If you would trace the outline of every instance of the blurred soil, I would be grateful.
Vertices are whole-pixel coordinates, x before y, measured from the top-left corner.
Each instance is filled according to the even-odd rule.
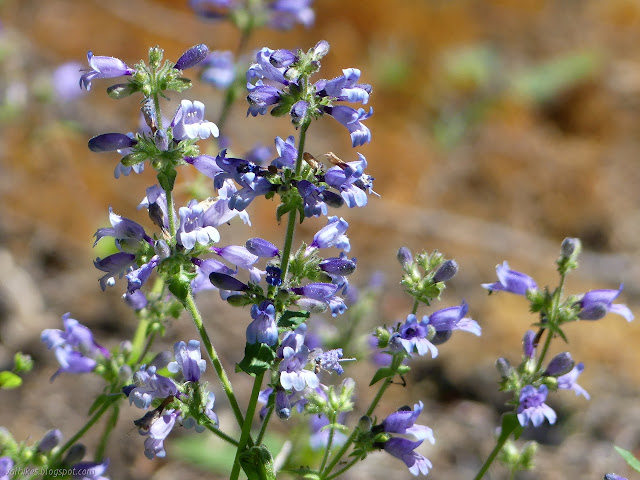
[[[420,420],[434,429],[438,443],[420,450],[435,464],[431,479],[471,478],[489,451],[505,398],[496,391],[495,359],[501,355],[519,361],[521,336],[534,319],[522,298],[504,294],[488,297],[479,284],[495,280],[495,265],[507,259],[512,267],[532,275],[540,285],[556,285],[555,263],[563,237],[581,237],[585,248],[580,270],[567,282],[569,292],[625,286],[621,301],[638,313],[640,202],[640,2],[633,0],[406,0],[401,2],[316,0],[316,26],[287,32],[257,31],[249,47],[308,48],[325,38],[333,47],[323,62],[322,75],[331,78],[347,67],[360,67],[363,81],[373,85],[372,143],[356,150],[366,155],[378,194],[365,209],[338,212],[350,222],[351,254],[359,259],[354,283],[364,285],[377,270],[387,275],[378,315],[361,328],[363,337],[375,325],[403,319],[410,308],[397,285],[396,249],[404,244],[415,252],[437,248],[462,266],[437,308],[454,305],[464,297],[484,332],[480,339],[461,333],[441,348],[438,360],[421,360],[379,411],[382,417],[403,404],[423,400],[426,408]],[[51,93],[51,72],[64,61],[85,61],[87,50],[124,59],[131,66],[155,44],[164,47],[166,58],[176,59],[189,46],[204,42],[214,49],[235,50],[239,36],[229,25],[196,19],[183,1],[135,0],[88,1],[56,0],[4,0],[0,4],[0,367],[9,369],[14,351],[30,353],[37,364],[21,389],[1,392],[0,422],[19,439],[37,440],[48,428],[61,427],[67,439],[84,421],[84,415],[101,384],[93,378],[63,375],[49,383],[57,362],[38,340],[43,328],[59,328],[65,311],[92,328],[98,341],[112,348],[134,331],[133,316],[121,302],[122,284],[101,293],[93,266],[92,235],[108,222],[108,207],[151,228],[151,223],[135,207],[155,180],[152,171],[115,180],[112,174],[118,155],[89,153],[85,143],[91,136],[110,131],[125,132],[137,129],[137,104],[129,100],[115,101],[103,94],[108,82],[96,80],[93,90],[82,98],[60,102]],[[600,478],[609,471],[631,475],[611,446],[615,444],[640,453],[640,409],[639,326],[612,314],[601,321],[570,326],[568,351],[587,367],[579,382],[592,394],[589,402],[564,392],[550,402],[559,413],[558,425],[526,434],[541,443],[537,468],[517,479]],[[125,408],[108,454],[111,458],[110,479],[201,478],[202,473],[179,461],[147,460],[132,421],[140,412]],[[220,353],[231,371],[241,352],[246,319],[213,295],[200,299],[209,327],[221,341]],[[232,112],[227,132],[237,153],[294,133],[286,119],[246,118],[242,100]],[[331,150],[347,162],[358,158],[343,127],[325,118],[313,126],[307,150],[317,155]],[[277,243],[284,229],[273,225],[275,203],[264,201],[250,208],[254,229],[236,226],[223,232],[225,244],[238,244],[257,233]],[[400,462],[380,452],[348,478],[411,478]],[[184,96],[205,101],[208,119],[215,120],[223,99],[211,87],[198,85]],[[196,336],[189,319],[168,325],[165,347]],[[308,222],[297,230],[307,240],[323,222]],[[362,366],[348,374],[368,379],[370,367]],[[220,392],[218,408],[223,423],[229,416]],[[508,478],[504,469],[495,467],[490,478]],[[360,409],[366,405],[366,388],[359,390]],[[176,94],[166,112],[169,117],[180,97]]]

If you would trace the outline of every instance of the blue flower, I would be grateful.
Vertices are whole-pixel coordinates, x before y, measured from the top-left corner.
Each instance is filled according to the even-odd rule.
[[[191,382],[195,382],[199,381],[201,374],[206,370],[206,361],[201,358],[200,346],[200,342],[196,340],[190,340],[188,344],[183,341],[177,342],[174,346],[175,361],[169,363],[167,367],[170,372],[175,373],[181,371],[185,380]]]
[[[62,317],[65,329],[64,331],[57,329],[47,329],[42,332],[41,337],[41,341],[46,345],[49,350],[54,349],[56,357],[61,366],[54,374],[51,378],[52,382],[60,373],[85,373],[93,371],[97,364],[96,359],[98,356],[109,357],[109,351],[94,341],[92,332],[85,326],[81,324],[76,320],[70,317],[70,313],[66,313]]]
[[[309,349],[303,344],[297,352],[288,346],[283,348],[283,358],[279,365],[280,377],[280,383],[285,390],[295,389],[297,391],[301,391],[308,387],[313,389],[319,385],[319,380],[317,376],[313,371],[305,369],[308,362]]]
[[[152,423],[148,431],[144,432],[147,437],[144,442],[145,450],[144,454],[148,459],[152,459],[155,457],[164,458],[166,454],[163,443],[166,438],[174,427],[176,420],[180,413],[179,411],[170,410]]]
[[[204,18],[211,19],[219,19],[224,18],[229,15],[230,11],[236,4],[236,0],[189,0],[189,5],[194,11],[198,15]]]
[[[157,374],[155,366],[150,366],[142,365],[138,371],[134,375],[134,383],[133,388],[128,391],[129,402],[134,404],[139,408],[144,409],[148,409],[155,398],[165,398],[171,395],[176,395],[177,391],[177,387],[171,379]]]
[[[591,398],[586,390],[576,383],[577,379],[584,369],[584,365],[583,362],[580,362],[569,372],[557,378],[558,384],[558,388],[561,389],[573,390],[577,395],[582,395],[588,400]]]
[[[361,71],[356,68],[343,69],[343,76],[335,78],[331,80],[322,80],[316,83],[316,88],[320,97],[332,97],[339,101],[346,101],[354,103],[358,103],[367,104],[372,90],[371,86],[367,84],[359,84],[357,83],[360,78]]]
[[[428,339],[429,331],[429,317],[425,316],[419,322],[415,314],[409,314],[405,323],[401,325],[396,336],[392,335],[393,343],[397,342],[401,344],[404,349],[408,354],[412,354],[415,350],[421,357],[430,351],[432,358],[436,358],[438,354],[438,350],[436,346],[431,343]]]
[[[413,475],[418,475],[418,473],[427,474],[432,466],[431,462],[423,456],[415,452],[415,449],[422,444],[423,440],[413,441],[399,437],[393,437],[384,443],[382,447],[386,452],[403,461]]]
[[[0,480],[10,480],[9,475],[12,469],[14,464],[13,460],[10,457],[6,456],[4,457],[0,457]]]
[[[535,349],[534,340],[536,336],[535,332],[529,329],[525,334],[523,338],[523,349],[525,357],[529,358],[533,358],[535,354]]]
[[[330,216],[327,225],[321,229],[314,235],[312,243],[311,243],[304,254],[308,255],[316,249],[334,247],[344,250],[346,252],[350,252],[350,245],[349,240],[345,233],[349,225],[344,219],[336,216]]]
[[[548,389],[545,385],[541,385],[537,390],[531,385],[527,385],[522,390],[520,396],[520,403],[517,409],[517,416],[520,424],[524,427],[530,422],[536,427],[540,426],[546,417],[550,424],[555,423],[557,416],[553,409],[544,403],[548,393]]]
[[[469,318],[464,317],[468,311],[468,305],[464,300],[460,306],[442,309],[433,313],[429,317],[429,324],[433,326],[436,332],[436,337],[434,337],[434,343],[440,339],[447,340],[453,330],[460,330],[469,332],[479,336],[481,335],[481,328],[476,321]]]
[[[128,285],[127,289],[128,293],[132,293],[138,290],[142,287],[156,267],[157,267],[161,260],[159,255],[154,255],[148,262],[133,270],[126,274]]]
[[[175,69],[182,70],[188,69],[193,67],[201,63],[207,56],[209,52],[208,47],[204,44],[199,44],[192,47],[182,54],[174,66]]]
[[[325,174],[325,180],[327,184],[339,191],[347,206],[350,208],[357,206],[362,207],[367,204],[367,193],[373,193],[377,195],[372,188],[372,179],[363,172],[367,165],[366,159],[363,155],[358,153],[360,160],[346,163],[331,168]]]
[[[41,452],[50,452],[54,448],[61,442],[63,437],[62,432],[58,429],[52,429],[45,433],[45,434],[38,444],[36,449]]]
[[[278,329],[275,320],[275,307],[271,301],[266,300],[257,305],[253,305],[251,309],[251,316],[253,320],[246,329],[246,339],[249,344],[262,343],[272,346],[276,344],[278,340]]]
[[[502,265],[497,265],[496,270],[499,281],[491,284],[482,284],[482,287],[491,291],[505,291],[521,295],[525,295],[528,290],[537,290],[537,284],[531,277],[523,273],[515,271],[510,269],[507,261],[504,261]]]
[[[149,215],[156,225],[164,229],[168,229],[168,209],[167,205],[166,194],[162,188],[158,185],[154,185],[147,188],[145,197],[137,207],[138,209],[145,208],[149,211]]]
[[[134,221],[114,213],[111,207],[109,207],[109,218],[112,228],[99,228],[94,235],[96,239],[94,243],[94,248],[100,239],[108,236],[114,238],[118,250],[130,253],[136,253],[139,248],[139,243],[143,240],[152,245],[153,241],[146,233],[144,229],[141,225]]]
[[[218,137],[219,133],[219,129],[215,124],[204,119],[204,104],[198,101],[193,101],[183,99],[180,106],[177,110],[171,123],[174,140],[195,139],[205,139],[211,136]]]
[[[604,289],[596,290],[592,290],[584,294],[579,303],[580,309],[578,316],[581,320],[597,320],[602,318],[609,312],[618,314],[624,317],[629,322],[633,320],[634,316],[630,309],[625,304],[615,304],[611,303],[619,296],[624,286],[621,284],[619,290],[610,290]]]
[[[310,218],[320,216],[326,216],[328,212],[327,206],[324,200],[323,191],[324,193],[325,187],[317,186],[307,180],[301,180],[297,182],[296,187],[303,201],[304,207],[304,214],[305,218]]]
[[[297,148],[295,146],[295,138],[291,135],[285,140],[278,136],[275,139],[276,150],[279,156],[270,163],[279,169],[286,167],[291,169],[295,168],[298,152]]]
[[[404,407],[389,415],[381,424],[383,431],[388,433],[409,434],[414,436],[418,440],[428,439],[432,444],[435,443],[432,429],[423,425],[416,425],[415,421],[421,413],[424,407],[423,402],[422,401],[414,405],[413,411],[408,407]]]
[[[207,218],[206,214],[205,205],[196,201],[198,200],[191,200],[187,206],[179,208],[180,224],[177,230],[177,241],[187,250],[193,249],[197,243],[205,246],[220,241],[220,235],[217,229],[209,223],[210,219]]]
[[[123,150],[135,146],[138,142],[132,134],[129,135],[120,133],[104,133],[91,138],[88,143],[88,148],[93,152],[98,153]]]
[[[85,72],[80,79],[80,88],[84,87],[87,91],[91,89],[91,84],[94,79],[107,78],[114,78],[127,75],[132,75],[135,71],[134,69],[130,68],[123,62],[117,58],[105,56],[94,56],[92,52],[88,50],[87,57],[90,69],[85,69],[81,71]]]
[[[324,112],[331,116],[348,129],[352,142],[352,147],[361,146],[371,141],[371,131],[361,122],[373,116],[373,107],[368,112],[362,108],[357,109],[342,105],[324,107]]]
[[[247,240],[245,244],[246,249],[251,253],[259,257],[264,258],[272,258],[280,255],[280,253],[278,248],[270,242],[264,239],[258,237],[254,237]]]

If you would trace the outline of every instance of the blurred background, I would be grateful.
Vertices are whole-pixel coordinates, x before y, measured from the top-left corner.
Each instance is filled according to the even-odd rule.
[[[540,285],[556,286],[555,263],[563,237],[581,237],[584,248],[580,269],[570,277],[566,288],[572,293],[625,285],[619,301],[638,311],[640,205],[640,0],[422,0],[354,2],[315,0],[315,25],[282,32],[264,28],[251,35],[246,52],[265,46],[307,50],[323,38],[331,44],[319,77],[332,78],[349,66],[363,70],[361,81],[373,85],[372,143],[353,149],[346,128],[326,117],[312,125],[306,150],[317,156],[332,151],[346,162],[365,154],[380,198],[370,197],[368,207],[337,212],[350,222],[351,255],[358,257],[358,270],[350,281],[364,287],[378,271],[385,276],[376,315],[359,325],[363,341],[375,325],[403,320],[411,307],[398,285],[401,271],[394,254],[401,244],[415,252],[438,249],[462,267],[434,310],[459,304],[464,297],[484,331],[480,338],[460,332],[440,349],[439,358],[417,360],[404,388],[397,385],[376,413],[382,418],[402,405],[425,401],[420,422],[434,428],[437,444],[419,449],[435,466],[431,478],[471,478],[491,449],[505,398],[497,390],[496,357],[520,360],[522,334],[535,320],[522,297],[505,294],[488,297],[479,284],[495,281],[495,265],[507,259],[512,268],[532,275]],[[134,331],[134,316],[122,303],[123,282],[101,293],[91,236],[108,222],[108,207],[151,228],[151,222],[136,207],[156,178],[151,170],[114,180],[118,154],[94,154],[87,149],[87,139],[101,133],[135,131],[139,123],[137,99],[112,100],[104,90],[116,81],[95,80],[92,92],[62,91],[55,79],[61,65],[71,61],[86,66],[86,52],[118,57],[132,67],[155,44],[165,49],[165,58],[176,59],[190,46],[205,42],[211,50],[237,50],[240,35],[228,22],[199,19],[183,0],[155,0],[0,0],[0,369],[10,368],[14,351],[31,353],[36,364],[20,389],[0,392],[0,422],[18,439],[38,440],[49,428],[61,428],[68,439],[84,422],[88,407],[103,385],[93,377],[62,375],[49,384],[57,363],[38,338],[44,328],[59,328],[65,311],[93,330],[97,341],[111,348]],[[524,437],[541,441],[537,468],[517,479],[599,478],[608,472],[631,475],[611,446],[615,445],[640,453],[639,403],[640,329],[614,314],[596,322],[584,322],[568,327],[570,345],[555,345],[587,365],[579,383],[591,393],[591,402],[562,391],[548,400],[560,415],[556,426],[528,432]],[[196,467],[188,452],[194,448],[174,432],[167,443],[168,459],[146,460],[142,440],[130,423],[141,411],[125,407],[109,450],[111,479],[224,478],[216,466]],[[273,137],[296,134],[287,118],[245,118],[247,104],[240,98],[231,112],[225,132],[238,155],[259,144],[273,147]],[[230,308],[213,294],[199,298],[213,338],[225,338],[219,349],[229,371],[240,358],[248,314]],[[222,232],[224,244],[239,244],[258,233],[280,245],[284,228],[273,221],[276,203],[262,200],[250,206],[253,229],[237,225]],[[380,452],[356,469],[349,478],[411,478],[403,463]],[[164,110],[170,119],[182,97],[205,102],[207,119],[216,121],[223,101],[220,91],[194,80],[195,88],[171,97]],[[189,318],[168,325],[164,348],[196,336]],[[364,365],[346,373],[362,380],[357,407],[368,405],[366,383],[374,367]],[[224,425],[229,410],[210,372],[206,372],[218,396],[217,410]],[[307,242],[325,220],[306,222],[297,232]],[[505,469],[494,466],[490,478],[508,478]],[[241,392],[250,387],[240,375],[232,375]],[[202,150],[215,154],[218,146],[207,140]],[[196,180],[195,172],[184,169],[186,179]],[[181,190],[183,204],[191,192]]]

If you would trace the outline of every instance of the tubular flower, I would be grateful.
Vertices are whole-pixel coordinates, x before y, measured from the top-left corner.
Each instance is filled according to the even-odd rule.
[[[87,73],[83,74],[80,79],[80,88],[84,87],[87,91],[91,89],[91,84],[94,79],[107,78],[114,78],[127,75],[132,75],[135,71],[134,69],[130,68],[121,60],[113,57],[103,56],[94,56],[92,52],[88,50],[87,57],[90,69],[80,70]]]
[[[185,380],[191,382],[197,382],[206,368],[206,361],[201,358],[200,346],[200,342],[196,340],[190,340],[188,344],[183,341],[178,342],[174,345],[175,361],[169,363],[167,367],[170,372],[175,373],[181,371]]]
[[[482,287],[491,291],[505,291],[521,295],[525,295],[528,290],[537,290],[537,284],[530,276],[510,269],[506,260],[503,264],[496,267],[496,271],[499,281],[491,284],[482,284]]]
[[[175,140],[194,139],[205,139],[211,136],[218,137],[219,133],[219,129],[215,124],[204,119],[204,104],[198,101],[192,101],[184,99],[177,110],[171,123],[173,130],[173,136]]]
[[[522,427],[526,426],[530,421],[535,428],[539,426],[543,423],[545,416],[551,424],[555,423],[557,416],[553,409],[544,403],[548,393],[548,389],[546,385],[542,385],[536,390],[532,385],[527,385],[522,390],[520,396],[520,403],[517,410],[517,417]]]
[[[609,290],[605,289],[597,290],[593,290],[585,293],[579,303],[580,309],[578,316],[581,320],[597,320],[602,318],[609,312],[618,314],[624,317],[629,322],[634,319],[634,315],[626,305],[622,304],[615,304],[611,303],[619,296],[624,286],[621,284],[619,290]]]

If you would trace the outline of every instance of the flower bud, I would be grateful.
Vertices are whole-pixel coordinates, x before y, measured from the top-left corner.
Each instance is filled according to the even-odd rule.
[[[513,368],[505,357],[501,357],[496,360],[496,368],[502,377],[506,378],[510,377],[513,372]]]
[[[574,366],[574,362],[569,352],[562,352],[552,358],[547,367],[544,373],[544,375],[557,377],[565,374],[572,370]]]
[[[77,443],[70,447],[62,462],[65,466],[69,466],[77,463],[82,460],[86,453],[86,448],[83,444]]]
[[[244,283],[229,275],[216,272],[212,272],[209,276],[210,281],[213,285],[222,290],[239,291],[246,291],[249,287]]]
[[[365,433],[370,432],[372,427],[372,421],[371,417],[367,416],[362,416],[359,420],[357,426],[358,431]]]
[[[254,237],[246,241],[245,246],[251,253],[259,257],[266,258],[272,258],[279,255],[279,249],[274,245],[270,242],[261,238]]]
[[[345,276],[350,274],[354,272],[356,268],[355,257],[352,261],[346,258],[339,258],[335,257],[333,258],[327,259],[320,262],[319,267],[324,272],[334,275],[338,275]]]
[[[399,262],[403,268],[407,268],[413,261],[413,259],[412,255],[410,251],[407,247],[400,247],[398,251],[397,252],[397,258]]]
[[[568,259],[571,258],[575,259],[579,254],[581,250],[581,241],[577,238],[571,238],[569,237],[564,239],[561,245],[561,256]]]
[[[444,282],[449,280],[454,277],[457,273],[459,268],[457,262],[454,260],[448,260],[439,267],[434,276],[433,279],[434,282]]]
[[[120,99],[125,98],[131,95],[134,91],[133,87],[129,84],[116,84],[107,88],[107,93],[111,98],[116,99]]]
[[[44,452],[50,452],[54,448],[61,442],[62,438],[62,432],[57,429],[52,429],[45,433],[45,434],[38,444],[37,451]]]
[[[312,55],[314,60],[318,60],[325,56],[329,51],[330,47],[329,43],[325,40],[321,40],[313,47],[312,51]]]
[[[174,66],[175,69],[180,70],[184,70],[195,66],[205,59],[208,55],[209,51],[208,47],[204,44],[199,44],[192,47],[185,52],[178,60]]]
[[[599,302],[594,302],[586,308],[581,309],[578,314],[578,318],[582,320],[598,320],[603,318],[608,312],[608,307],[606,304]]]
[[[106,133],[94,137],[89,140],[88,145],[89,149],[94,152],[100,152],[115,151],[121,149],[132,147],[138,143],[137,141],[124,134],[118,133]]]

